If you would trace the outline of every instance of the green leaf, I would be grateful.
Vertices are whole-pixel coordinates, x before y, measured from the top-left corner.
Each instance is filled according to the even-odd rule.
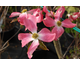
[[[43,12],[41,13],[44,15],[47,13]]]
[[[73,54],[71,54],[71,57],[73,57]]]
[[[66,55],[66,59],[69,59],[68,55],[67,57]]]
[[[40,45],[39,45],[42,50],[50,50],[48,49],[47,48],[44,44],[44,43],[40,41],[39,42]]]
[[[79,37],[80,39],[80,35],[79,33]]]
[[[69,52],[70,54],[74,52],[75,51],[71,49]]]
[[[76,12],[80,11],[78,10],[80,9],[72,6],[65,6],[65,10],[70,14]]]

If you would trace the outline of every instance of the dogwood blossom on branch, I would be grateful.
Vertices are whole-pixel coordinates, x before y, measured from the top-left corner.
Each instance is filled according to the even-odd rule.
[[[55,40],[56,40],[62,35],[64,31],[63,27],[70,28],[72,28],[76,26],[76,24],[72,23],[69,19],[65,19],[65,20],[61,22],[60,19],[62,16],[65,10],[65,8],[63,6],[61,7],[56,11],[55,16],[54,14],[55,19],[52,18],[46,15],[46,16],[43,20],[44,25],[48,27],[50,27],[54,26],[54,28],[52,30],[53,33],[56,33],[56,37]]]
[[[37,33],[37,28],[34,22],[28,20],[28,22],[26,18],[24,18],[24,23],[26,28],[28,28],[28,30],[29,30],[33,33],[21,33],[18,35],[18,39],[23,41],[20,42],[22,43],[22,47],[23,47],[31,41],[33,41],[29,48],[27,53],[29,58],[32,58],[32,55],[33,53],[37,48],[39,44],[39,41],[37,40],[41,40],[45,42],[50,42],[54,40],[56,35],[54,32],[54,34],[50,32],[47,28],[43,28],[42,30]]]

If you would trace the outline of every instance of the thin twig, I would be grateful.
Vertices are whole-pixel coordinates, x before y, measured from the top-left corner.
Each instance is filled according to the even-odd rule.
[[[21,12],[24,8],[24,6],[21,6]]]
[[[62,59],[63,56],[61,46],[59,39],[58,37],[57,41],[53,40],[53,43],[57,54],[59,59]],[[57,7],[54,7],[54,11],[55,9]],[[52,28],[49,29],[52,30]]]
[[[2,47],[2,48],[14,37],[21,29],[20,27],[19,30],[9,39],[8,39]]]
[[[78,48],[79,38],[79,32],[76,31],[75,43],[75,48]],[[76,27],[80,28],[79,27],[79,23],[80,25],[79,19],[79,17],[76,21]],[[77,55],[77,49],[75,49],[75,55]]]
[[[53,10],[54,12],[57,6],[54,6]]]
[[[6,5],[5,8],[3,12],[2,13],[0,20],[2,19],[5,20],[6,15],[8,11],[9,6],[7,7]],[[0,34],[0,49],[2,48],[2,44],[1,33]],[[0,51],[0,60],[1,58],[1,54],[2,52]],[[2,22],[3,24],[3,21]]]
[[[2,10],[3,6],[0,6],[0,13]]]
[[[48,6],[48,10],[52,11],[52,10],[51,6]]]
[[[62,59],[63,56],[60,43],[59,38],[57,41],[53,40],[54,46],[59,59]]]
[[[75,40],[75,38],[70,45],[68,47],[66,51],[63,56],[64,59],[65,56],[68,51]]]
[[[1,50],[2,44],[1,33],[0,34],[0,48]],[[2,52],[0,51],[0,60],[1,58],[1,54]]]
[[[3,12],[2,11],[1,19],[2,17],[4,22],[5,20],[5,18],[9,8],[9,6],[5,6],[5,8]],[[0,34],[1,34],[1,33],[0,32]],[[2,38],[3,40],[3,37]]]
[[[6,24],[6,20],[5,22],[6,17],[9,7],[10,6],[6,6],[1,16],[2,17],[3,17],[4,26]],[[4,32],[3,32],[2,36],[2,40],[3,40]]]
[[[20,28],[10,39],[6,41],[0,50],[0,52],[5,49],[9,46],[9,44],[7,44],[22,29]],[[6,44],[7,44],[7,45]],[[6,45],[6,46],[5,46]],[[1,57],[0,58],[1,58]]]
[[[5,17],[8,11],[9,7],[10,6],[5,6],[5,8],[3,12],[2,11],[1,19],[4,15]]]
[[[5,49],[10,45],[8,43],[6,46],[0,49],[0,51],[4,50]]]

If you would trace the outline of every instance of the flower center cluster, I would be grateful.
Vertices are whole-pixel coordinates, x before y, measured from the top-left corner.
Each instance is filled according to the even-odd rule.
[[[62,22],[61,24],[61,21],[57,21],[57,25],[60,26],[61,26]]]
[[[23,13],[27,12],[27,9],[23,9],[21,13]]]
[[[37,39],[38,38],[38,34],[37,33],[33,33],[32,36],[32,38]]]

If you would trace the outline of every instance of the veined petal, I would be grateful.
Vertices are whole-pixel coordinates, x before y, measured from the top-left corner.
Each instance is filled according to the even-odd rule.
[[[40,16],[36,16],[37,23],[40,23],[43,19],[43,15],[41,14],[38,15]]]
[[[38,17],[37,15],[36,18],[37,23],[40,23],[41,21],[41,17],[40,13]]]
[[[45,16],[47,17],[43,19],[43,22],[45,26],[50,27],[54,26],[55,24],[55,19],[54,21],[51,17],[47,16]]]
[[[46,16],[52,16],[53,18],[54,15],[52,11],[48,12],[47,11]]]
[[[36,10],[37,12],[37,9],[34,9],[30,10],[27,12],[29,14],[33,14]]]
[[[76,26],[77,25],[73,23],[68,19],[64,19],[66,20],[62,21],[62,26],[68,28],[72,28]]]
[[[24,23],[25,27],[33,33],[36,33],[37,31],[37,26],[35,22],[36,18],[36,17],[30,14],[28,14],[27,17],[24,18]]]
[[[36,22],[39,23],[43,20],[43,16],[42,11],[39,10],[39,11],[34,12],[33,14],[36,18]]]
[[[26,16],[27,18],[27,13],[24,13],[20,14],[18,18],[18,23],[19,21],[21,25],[24,25],[24,22],[23,21]]]
[[[27,53],[30,60],[32,57],[33,52],[37,49],[37,48],[39,44],[39,41],[38,40],[34,40],[29,48]]]
[[[28,33],[21,33],[18,35],[18,39],[23,41],[20,42],[22,43],[22,47],[23,47],[31,41],[34,40],[32,38],[32,34]]]
[[[43,28],[39,33],[38,31],[39,37],[39,39],[45,42],[50,42],[54,40],[56,35],[54,32],[54,34],[50,32],[47,28]]]
[[[12,12],[10,16],[8,17],[13,17],[18,16],[22,13],[19,12]]]
[[[64,32],[64,31],[63,27],[59,27],[55,26],[52,30],[52,33],[56,33],[55,39],[57,42],[57,40]]]
[[[28,14],[27,18],[32,21],[34,21],[32,22],[36,25],[37,24],[36,17],[30,14]]]
[[[59,21],[61,17],[62,19],[62,15],[63,15],[65,11],[65,7],[63,6],[61,6],[56,12],[54,16],[54,17],[59,19]]]
[[[43,21],[43,17],[42,10],[40,13],[41,17],[41,21]]]
[[[46,14],[48,11],[45,5],[43,8],[43,10]]]
[[[36,15],[40,13],[40,8],[37,8],[39,9],[35,9],[37,10],[33,12],[33,15],[36,16],[38,16]]]

